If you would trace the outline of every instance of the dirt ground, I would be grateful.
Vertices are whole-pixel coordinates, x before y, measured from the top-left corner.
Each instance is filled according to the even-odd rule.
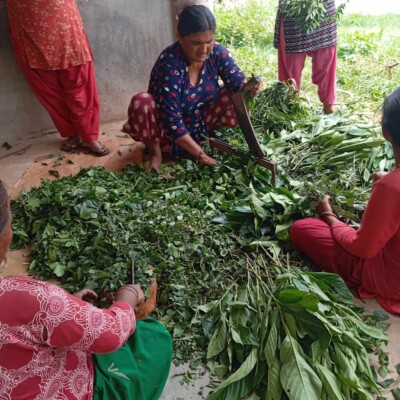
[[[93,166],[102,166],[109,170],[120,171],[131,161],[132,155],[133,141],[125,134],[120,131],[123,121],[118,121],[102,125],[100,138],[112,150],[110,154],[104,157],[97,157],[80,152],[72,154],[59,151],[61,139],[56,131],[39,132],[21,137],[9,144],[11,148],[0,143],[0,178],[4,181],[11,196],[17,196],[20,191],[39,186],[42,179],[57,179],[50,171],[57,171],[58,177],[67,176],[75,174],[82,168]],[[181,384],[187,370],[186,366],[176,367],[172,365],[170,376],[160,400],[199,400],[204,398],[209,391],[207,374],[199,371],[197,378],[190,383],[185,385]],[[0,276],[9,275],[26,275],[30,256],[23,251],[8,252],[6,265],[0,266]],[[389,341],[388,345],[390,364],[392,368],[400,362],[400,317],[390,316]],[[369,300],[364,304],[369,312],[380,308],[374,300]],[[382,394],[388,399],[394,399],[388,391]],[[356,303],[361,304],[360,299],[355,299]]]

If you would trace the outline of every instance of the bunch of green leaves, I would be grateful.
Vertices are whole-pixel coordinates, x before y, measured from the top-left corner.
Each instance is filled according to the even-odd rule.
[[[291,129],[295,123],[298,124],[307,120],[310,118],[311,110],[307,106],[304,98],[300,96],[298,91],[294,82],[290,81],[286,82],[275,81],[259,93],[255,100],[255,105],[251,117],[254,128],[260,134],[271,131],[278,133],[284,129]]]
[[[281,0],[283,14],[286,16],[295,18],[298,26],[304,33],[309,33],[318,28],[324,20],[326,11],[324,0]]]
[[[220,208],[223,213],[213,220],[235,231],[241,236],[249,239],[262,237],[266,240],[289,240],[289,226],[298,218],[315,215],[315,207],[324,194],[330,194],[335,212],[350,224],[357,224],[360,220],[371,189],[370,173],[381,170],[390,170],[394,167],[393,154],[390,145],[383,140],[379,128],[374,124],[357,122],[345,115],[324,116],[310,117],[308,121],[292,122],[292,131],[282,130],[279,134],[267,132],[261,135],[258,129],[259,140],[267,156],[277,162],[279,173],[279,186],[262,185],[256,188],[248,187],[246,196],[224,201]],[[254,175],[261,182],[267,182],[267,171],[257,170]],[[252,118],[259,112],[260,103],[256,103]]]
[[[266,154],[284,166],[285,173],[292,176],[298,174],[304,177],[322,170],[325,175],[339,169],[347,170],[355,162],[360,172],[361,181],[368,181],[371,172],[380,169],[389,169],[393,166],[392,162],[393,154],[383,138],[380,129],[376,124],[359,122],[344,114],[334,114],[327,116],[319,116],[312,117],[307,121],[294,122],[291,131],[281,131],[278,138],[272,137],[268,133],[260,138],[262,144]]]
[[[378,314],[368,317],[368,324],[363,321],[364,310],[353,305],[351,294],[342,280],[335,274],[308,272],[298,269],[289,258],[283,261],[275,250],[273,261],[267,264],[262,257],[246,264],[247,278],[233,284],[220,299],[199,307],[205,335],[210,339],[207,353],[208,365],[215,377],[223,381],[207,399],[212,400],[237,399],[288,399],[292,400],[349,399],[374,399],[373,395],[379,393],[380,387],[375,381],[373,371],[370,366],[369,354],[374,353],[381,363],[387,366],[387,355],[383,346],[388,337],[383,333],[387,316]]]

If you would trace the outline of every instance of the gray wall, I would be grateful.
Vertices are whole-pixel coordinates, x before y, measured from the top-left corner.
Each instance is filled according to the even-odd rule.
[[[101,105],[101,118],[102,122],[125,117],[130,97],[137,91],[146,89],[151,68],[159,53],[174,40],[172,11],[170,1],[164,0],[77,0],[95,59],[96,73]],[[30,133],[53,128],[51,120],[33,95],[17,65],[8,40],[6,9],[0,9],[0,147],[4,141],[10,141]]]

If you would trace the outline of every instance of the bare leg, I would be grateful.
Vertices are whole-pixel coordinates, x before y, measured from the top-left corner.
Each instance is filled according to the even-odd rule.
[[[161,150],[160,143],[159,141],[153,141],[149,143],[150,156],[150,160],[149,165],[147,169],[147,172],[151,172],[153,170],[157,171],[155,172],[160,172],[160,166],[162,162],[162,154]]]
[[[146,145],[142,142],[138,141],[134,143],[132,153],[132,163],[136,165],[140,165],[144,163],[144,152],[146,148]]]
[[[335,109],[333,104],[323,104],[323,108],[324,114],[331,114],[335,112]]]

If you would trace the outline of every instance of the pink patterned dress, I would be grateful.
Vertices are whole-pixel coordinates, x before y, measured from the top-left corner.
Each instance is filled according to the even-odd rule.
[[[77,298],[55,285],[25,277],[0,277],[0,399],[15,400],[21,399],[86,400],[93,398],[94,375],[91,353],[109,353],[121,347],[133,332],[136,324],[134,311],[126,302],[117,302],[107,309],[100,309]]]

